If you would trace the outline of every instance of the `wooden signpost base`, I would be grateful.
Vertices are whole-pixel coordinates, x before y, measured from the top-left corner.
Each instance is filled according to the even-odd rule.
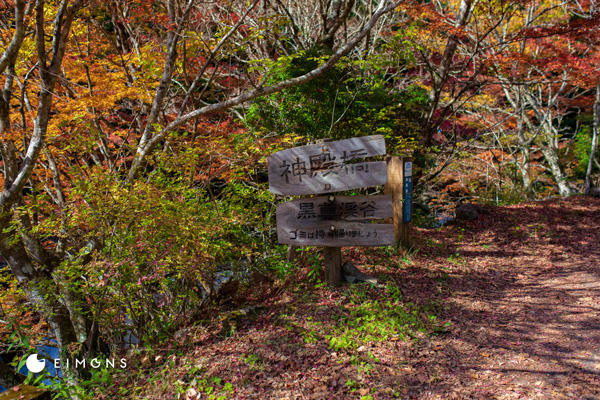
[[[289,245],[288,247],[287,254],[287,261],[290,262],[295,262],[298,252],[298,246],[293,245]]]
[[[340,286],[342,278],[341,263],[341,247],[323,247],[324,261],[326,278],[329,285],[334,286]]]
[[[342,281],[341,262],[341,247],[323,247],[324,263],[324,268],[327,281],[329,285],[334,287],[340,285]],[[288,262],[294,262],[296,259],[298,246],[290,245],[288,248]]]
[[[323,247],[324,264],[326,279],[329,285],[335,287],[341,284],[341,247]],[[325,143],[333,141],[329,138],[324,138],[326,139],[317,140],[317,144]]]

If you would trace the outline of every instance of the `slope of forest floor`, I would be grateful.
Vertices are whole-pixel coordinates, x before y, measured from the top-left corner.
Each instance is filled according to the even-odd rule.
[[[249,297],[256,307],[244,315],[231,314],[181,330],[164,349],[141,358],[137,369],[128,371],[129,376],[118,377],[113,388],[121,387],[120,397],[142,398],[285,399],[385,399],[394,398],[427,399],[600,399],[600,200],[584,196],[489,209],[477,220],[436,229],[413,229],[414,251],[396,253],[386,249],[344,249],[344,258],[379,279],[380,285],[346,285],[333,290],[313,279],[308,256],[300,261],[306,266],[283,285],[265,281],[243,293],[246,302],[229,306],[233,309],[247,306]],[[115,391],[107,390],[105,398],[115,398]]]

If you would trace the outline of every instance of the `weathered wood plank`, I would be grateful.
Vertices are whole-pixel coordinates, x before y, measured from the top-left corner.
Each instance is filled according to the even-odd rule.
[[[392,216],[392,195],[360,196],[331,196],[325,196],[299,199],[278,204],[276,212],[277,218],[277,223],[297,227],[310,226],[319,221],[359,221],[388,218]]]
[[[314,169],[318,169],[332,163],[343,163],[362,158],[382,155],[386,154],[384,137],[381,135],[373,135],[340,140],[296,147],[277,152],[268,157],[269,164],[279,165],[285,161],[291,162],[299,158]]]
[[[375,224],[339,221],[319,221],[307,226],[295,226],[284,223],[278,224],[277,229],[278,239],[281,244],[326,246],[331,247],[356,246],[385,246],[394,244],[394,230],[392,224]]]
[[[381,164],[363,162],[354,164],[347,164],[353,160],[385,154],[385,141],[382,135],[373,135],[292,148],[280,151],[268,157],[268,168],[270,189],[274,194],[288,195],[311,194],[325,193],[383,184],[386,177]]]
[[[283,195],[293,195],[316,194],[335,192],[373,186],[384,185],[387,181],[387,173],[386,164],[383,160],[379,162],[365,162],[353,164],[340,164],[331,169],[325,170],[314,171],[309,175],[289,177],[287,179],[283,176],[278,176],[273,179],[269,178],[269,188],[272,193]]]

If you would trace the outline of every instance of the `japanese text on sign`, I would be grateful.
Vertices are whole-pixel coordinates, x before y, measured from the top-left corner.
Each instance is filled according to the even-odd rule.
[[[385,154],[385,142],[382,135],[375,135],[342,140],[314,145],[302,146],[280,151],[268,157],[269,184],[271,192],[278,194],[309,194],[324,193],[385,184],[387,180],[385,162],[368,162],[348,163],[354,160]]]
[[[318,204],[318,210],[315,209],[315,203],[309,202],[300,203],[297,215],[297,219],[339,220],[342,219],[347,219],[348,217],[365,218],[374,217],[377,206],[374,201],[365,201],[361,202],[329,202]]]

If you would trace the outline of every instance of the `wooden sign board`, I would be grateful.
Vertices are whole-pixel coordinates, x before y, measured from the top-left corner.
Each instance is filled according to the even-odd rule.
[[[376,219],[383,219],[392,217],[392,195],[362,196],[326,196],[300,199],[278,204],[276,212],[278,226],[282,226],[288,228],[311,226],[320,221],[362,221]]]
[[[278,224],[277,231],[279,243],[300,246],[312,245],[333,247],[354,246],[385,246],[394,244],[394,230],[392,224],[375,224],[354,222],[334,221],[320,221],[307,226],[290,226],[286,224]]]
[[[348,190],[364,187],[382,185],[387,182],[387,168],[385,162],[371,162],[349,163],[351,161],[367,157],[385,155],[385,142],[382,135],[374,135],[292,148],[280,151],[268,157],[269,188],[272,193],[283,195],[317,194]]]

